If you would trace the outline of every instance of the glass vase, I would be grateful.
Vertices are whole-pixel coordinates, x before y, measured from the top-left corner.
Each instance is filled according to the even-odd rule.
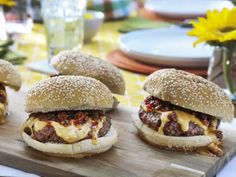
[[[232,100],[236,101],[236,45],[234,46],[228,47],[224,47],[222,48],[223,52],[223,56],[222,54],[223,59],[222,66],[225,83],[228,91],[232,99]]]

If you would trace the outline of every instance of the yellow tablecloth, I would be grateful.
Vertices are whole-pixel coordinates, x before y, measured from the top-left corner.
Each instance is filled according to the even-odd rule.
[[[44,29],[41,24],[35,24],[32,33],[24,35],[19,39],[18,49],[28,57],[27,61],[22,65],[18,67],[22,75],[23,81],[23,88],[24,90],[29,88],[38,81],[48,77],[47,75],[42,74],[28,70],[26,66],[29,63],[33,61],[37,61],[45,59],[47,57],[46,48],[46,43]],[[99,32],[91,43],[85,44],[82,49],[83,52],[91,54],[101,58],[105,59],[107,53],[112,50],[118,48],[118,39],[120,35],[117,30],[123,22],[121,21],[117,21],[115,22],[108,22],[104,23]],[[144,97],[145,93],[141,88],[145,77],[144,75],[137,74],[122,70],[122,73],[125,79],[126,85],[126,92],[125,96],[117,96],[121,104],[132,106],[138,106]]]

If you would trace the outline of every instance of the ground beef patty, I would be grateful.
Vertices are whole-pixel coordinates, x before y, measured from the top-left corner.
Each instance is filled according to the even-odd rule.
[[[75,111],[69,112],[71,111],[66,112],[64,111],[63,113],[64,115],[62,119],[57,119],[56,117],[60,115],[61,116],[62,116],[62,112],[49,113],[46,115],[50,117],[47,117],[42,115],[42,113],[38,113],[37,115],[39,120],[43,121],[55,121],[55,120],[59,123],[65,126],[69,126],[69,120],[65,122],[65,114],[67,114],[67,119],[69,114],[70,116],[71,114],[70,120],[74,119],[73,120],[73,124],[83,124],[88,120],[88,116],[94,116],[92,117],[94,121],[99,118],[98,116],[103,113],[95,111],[92,112],[90,111]],[[44,143],[48,142],[55,143],[68,144],[65,140],[58,136],[57,135],[55,130],[53,126],[50,125],[50,122],[49,124],[45,126],[42,130],[37,131],[36,132],[32,126],[33,133],[29,127],[25,127],[24,132],[30,136],[34,139],[40,142]],[[111,125],[111,121],[110,118],[106,117],[105,121],[103,123],[103,127],[99,130],[98,135],[98,137],[102,137],[106,135],[110,129]],[[90,131],[85,139],[91,139],[92,137],[92,126]],[[30,116],[36,116],[36,114],[32,115]],[[73,112],[75,116],[72,116]]]
[[[167,124],[166,122],[163,128],[163,134],[169,136],[195,136],[204,135],[204,129],[194,122],[190,121],[189,123],[189,127],[188,131],[183,131],[181,126],[177,121],[177,116],[174,111],[172,113],[168,115],[169,122],[168,120]],[[146,111],[141,107],[139,111],[139,116],[142,122],[152,129],[156,131],[158,131],[158,130],[161,125],[161,118],[160,120],[161,113],[157,111]],[[213,119],[200,119],[204,124],[204,121],[208,123],[206,124],[209,128],[211,127],[213,123],[212,122]],[[222,141],[223,137],[222,132],[218,130],[217,129],[215,133],[217,138],[221,141]],[[217,125],[216,125],[217,127],[219,126]]]
[[[159,128],[161,124],[160,116],[161,115],[155,112],[145,112],[141,107],[139,111],[139,116],[142,122],[146,124],[151,128],[154,130],[158,131]]]
[[[47,125],[47,126],[43,128],[43,129],[39,131],[34,131],[33,129],[33,138],[38,141],[43,143],[50,142],[57,143],[61,143],[66,144],[66,143],[61,137],[57,136],[57,135],[53,126],[49,125]]]
[[[186,132],[183,131],[180,124],[177,121],[176,116],[173,111],[173,113],[169,115],[168,116],[169,121],[164,125],[163,130],[164,135],[171,136],[193,136],[202,135],[204,134],[204,130],[199,126],[193,122],[190,122],[189,125],[189,130]],[[160,115],[160,114],[153,112],[146,112],[141,108],[139,111],[139,116],[142,122],[144,123],[154,130],[158,131],[159,128],[161,124]]]

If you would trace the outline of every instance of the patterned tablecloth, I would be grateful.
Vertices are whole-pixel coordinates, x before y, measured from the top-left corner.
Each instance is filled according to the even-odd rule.
[[[40,24],[35,24],[32,33],[24,35],[19,39],[18,48],[21,52],[25,54],[28,58],[24,65],[18,66],[22,76],[23,80],[23,90],[27,90],[34,84],[38,81],[48,77],[47,75],[42,74],[28,70],[26,66],[28,63],[45,59],[47,57],[46,48],[46,42],[44,30],[43,26]],[[91,54],[101,58],[105,60],[107,53],[117,48],[118,48],[118,39],[120,35],[117,30],[124,21],[116,21],[114,22],[108,22],[104,23],[99,32],[91,43],[85,44],[82,49],[83,52]],[[122,70],[122,73],[125,79],[126,85],[126,92],[125,96],[117,96],[121,104],[132,106],[138,106],[144,97],[145,93],[142,89],[142,83],[146,77],[143,75],[137,74]]]

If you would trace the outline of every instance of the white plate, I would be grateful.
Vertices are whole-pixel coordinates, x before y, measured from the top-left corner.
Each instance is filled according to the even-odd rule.
[[[234,6],[231,1],[225,0],[148,0],[145,5],[145,8],[149,10],[154,11],[159,14],[165,16],[179,18],[192,18],[200,16],[204,16],[208,10],[216,9],[220,10],[225,7],[229,8],[233,8]]]
[[[33,62],[28,64],[27,67],[28,69],[41,73],[49,75],[54,75],[59,73],[51,66],[49,64],[48,60],[40,60],[42,61]]]
[[[186,32],[190,29],[174,28],[163,28],[161,29],[156,29],[137,31],[126,34],[120,37],[119,43],[120,49],[127,55],[137,60],[145,63],[161,65],[177,67],[204,67],[208,66],[209,60],[212,54],[213,50],[212,48],[206,45],[200,44],[196,47],[193,47],[193,43],[196,39],[193,37],[187,36]]]

